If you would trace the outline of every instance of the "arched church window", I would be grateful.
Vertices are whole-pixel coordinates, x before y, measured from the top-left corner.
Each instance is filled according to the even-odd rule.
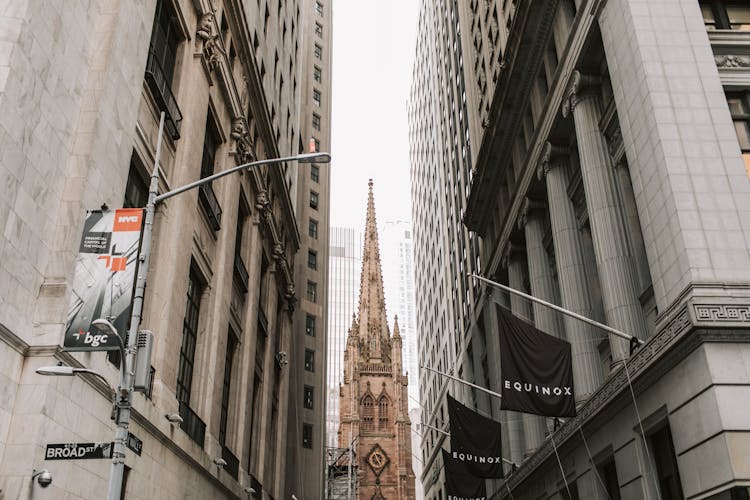
[[[368,431],[374,430],[374,403],[373,399],[369,394],[363,399],[362,422],[362,426],[363,430]]]
[[[389,417],[388,399],[384,396],[382,396],[379,401],[379,429],[383,430],[387,429],[388,425]]]

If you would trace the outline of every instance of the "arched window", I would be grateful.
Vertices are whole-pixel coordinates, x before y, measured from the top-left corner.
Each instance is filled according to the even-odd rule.
[[[363,399],[362,422],[362,429],[366,431],[370,431],[374,430],[374,403],[373,399],[369,394]]]
[[[388,425],[389,415],[388,400],[385,396],[381,396],[379,403],[379,429],[383,430],[387,429]]]

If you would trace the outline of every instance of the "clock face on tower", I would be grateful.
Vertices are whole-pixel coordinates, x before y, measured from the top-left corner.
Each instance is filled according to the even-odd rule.
[[[384,450],[380,446],[379,444],[375,444],[367,456],[367,463],[371,469],[372,469],[376,476],[379,476],[383,469],[387,466],[390,461]]]

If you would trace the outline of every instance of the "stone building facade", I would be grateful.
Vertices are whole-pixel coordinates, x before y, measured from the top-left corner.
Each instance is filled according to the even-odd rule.
[[[402,344],[397,318],[395,318],[392,336],[387,322],[372,184],[370,180],[363,252],[358,313],[354,316],[348,333],[344,362],[344,378],[340,393],[340,424],[338,437],[340,449],[352,446],[356,453],[357,499],[413,499],[415,478],[412,468],[411,445],[411,425],[408,413],[408,377],[403,373]]]
[[[557,425],[538,417],[500,412],[498,403],[465,391],[465,398],[504,424],[504,456],[518,465],[517,470],[506,469],[507,481],[488,483],[491,498],[718,498],[747,498],[750,481],[747,404],[750,381],[745,361],[749,355],[750,257],[747,218],[750,190],[746,169],[750,151],[748,116],[750,6],[745,2],[671,0],[642,2],[634,0],[521,0],[513,2],[437,2],[424,2],[425,18],[439,14],[422,39],[433,40],[445,27],[461,35],[449,60],[462,62],[461,77],[465,80],[468,116],[427,114],[428,99],[413,100],[413,157],[425,172],[442,164],[419,146],[433,128],[424,124],[467,121],[471,172],[466,205],[452,210],[480,240],[480,258],[476,266],[484,276],[605,323],[646,343],[631,353],[626,341],[545,308],[488,288],[473,296],[471,325],[463,330],[452,368],[467,380],[501,391],[496,304],[535,323],[537,327],[572,343],[578,416]],[[422,476],[427,498],[442,498],[441,465],[437,456],[446,439],[439,435],[423,444],[426,471]],[[434,68],[418,60],[414,75],[430,81]],[[415,213],[432,206],[416,199]],[[448,383],[437,382],[439,395],[448,390]],[[416,247],[423,243],[415,226]],[[440,401],[430,412],[441,415]],[[488,361],[476,355],[478,344]]]
[[[116,361],[102,353],[68,353],[60,348],[71,292],[73,267],[87,209],[145,206],[161,111],[167,115],[161,155],[161,193],[249,161],[297,154],[307,149],[307,128],[301,124],[302,71],[315,53],[302,36],[315,5],[302,2],[215,0],[95,0],[87,3],[21,1],[6,4],[0,12],[3,29],[0,54],[0,173],[2,177],[0,287],[0,498],[102,498],[107,490],[109,460],[44,461],[46,443],[111,441],[115,431],[110,418],[112,395],[107,385],[94,377],[54,378],[35,374],[36,368],[57,363],[93,369],[116,387],[119,377]],[[290,371],[304,368],[290,365],[290,351],[305,330],[294,319],[303,287],[294,261],[301,244],[294,199],[299,173],[295,164],[275,164],[221,179],[158,204],[141,329],[153,330],[152,381],[146,393],[136,393],[130,430],[144,442],[141,455],[126,453],[125,498],[282,498],[286,495],[285,478],[298,473],[286,459],[287,427],[302,427],[302,415],[289,412]],[[54,482],[44,490],[29,479],[33,468],[50,470]],[[165,416],[177,414],[183,422],[171,423]]]

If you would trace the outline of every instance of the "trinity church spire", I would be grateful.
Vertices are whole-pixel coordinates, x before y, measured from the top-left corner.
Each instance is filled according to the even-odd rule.
[[[365,358],[372,362],[378,362],[389,363],[391,355],[390,335],[386,316],[384,292],[377,227],[375,213],[372,178],[368,183],[369,187],[362,265],[358,319],[362,351]]]

